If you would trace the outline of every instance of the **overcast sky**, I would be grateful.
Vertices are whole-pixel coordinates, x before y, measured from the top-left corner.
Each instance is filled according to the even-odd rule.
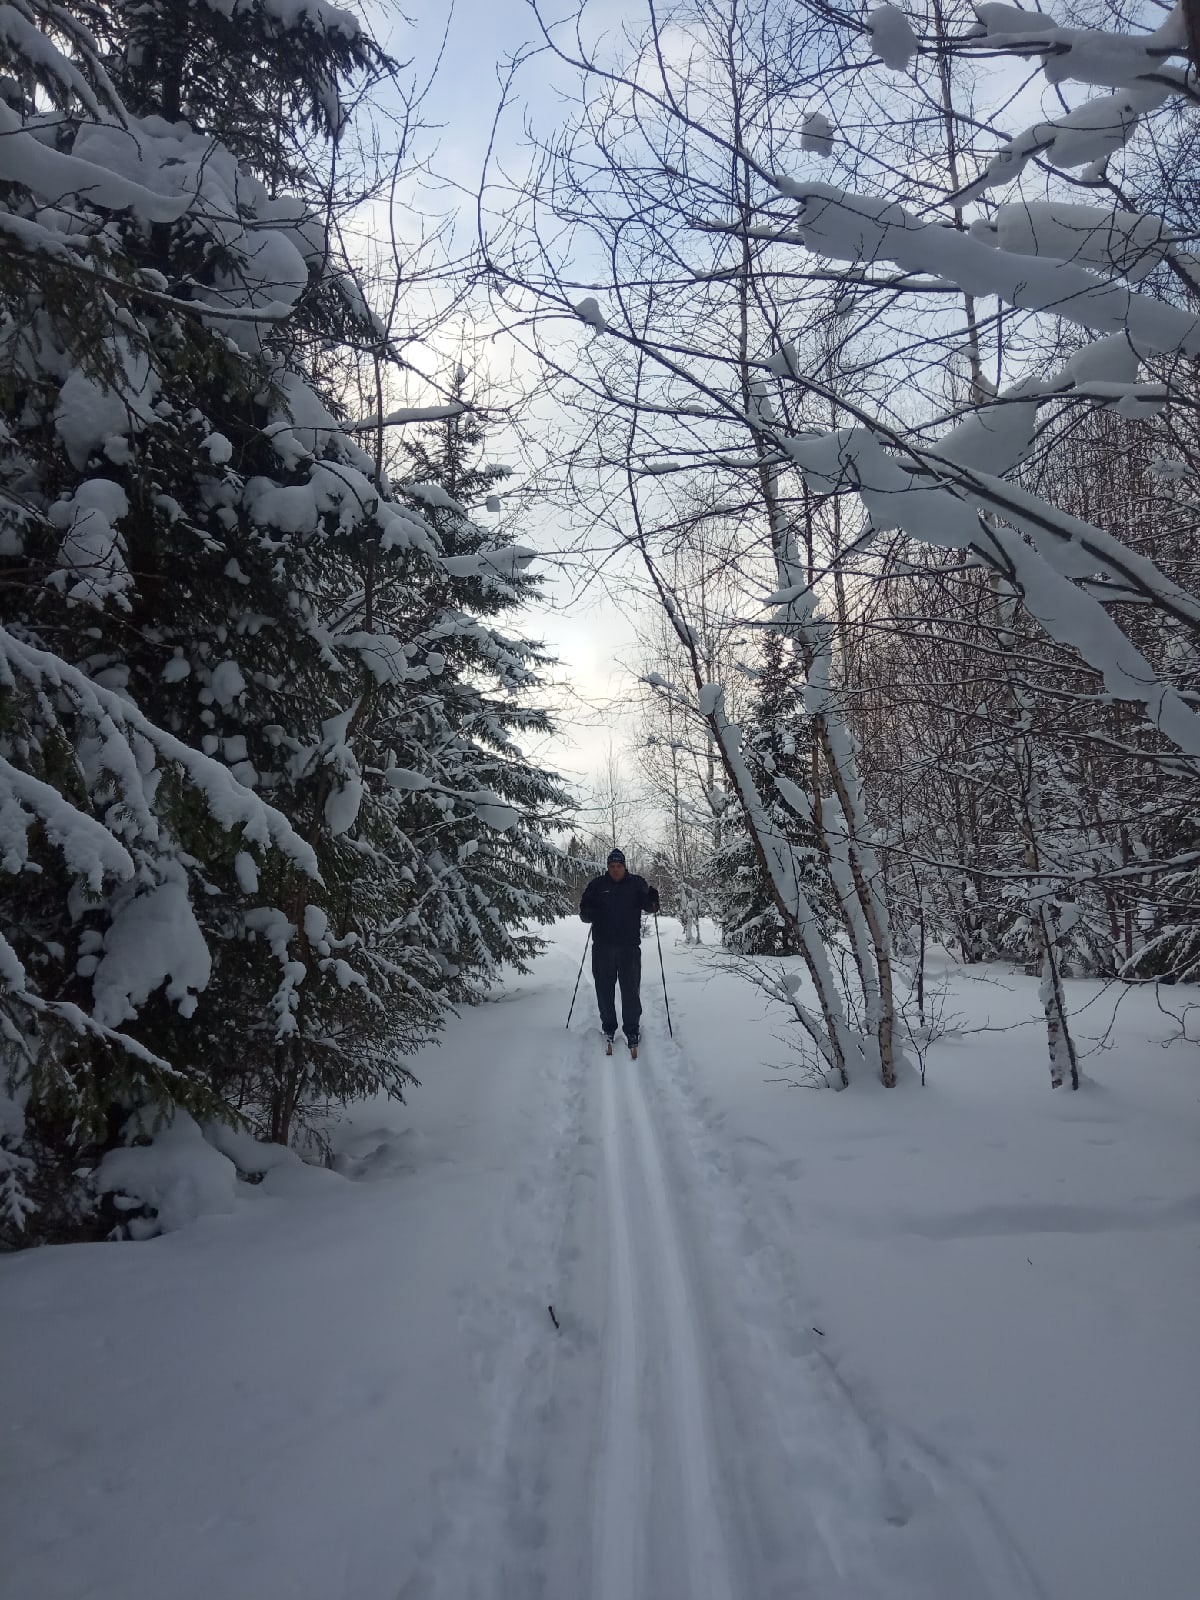
[[[559,675],[572,686],[573,698],[563,700],[560,738],[537,755],[585,784],[603,764],[610,741],[620,754],[631,784],[637,780],[636,725],[628,707],[635,687],[629,667],[637,660],[627,595],[592,585],[578,600],[579,572],[558,569],[551,553],[564,542],[565,531],[548,515],[521,530],[520,539],[547,551],[548,606],[526,616],[521,625],[528,633],[545,639],[560,661]],[[380,39],[397,59],[412,62],[411,75],[420,82],[432,71],[445,31],[445,47],[424,118],[439,125],[425,143],[437,145],[432,164],[438,173],[460,188],[464,231],[473,237],[474,221],[469,195],[477,188],[501,92],[499,74],[502,64],[535,38],[536,26],[525,0],[458,0],[448,20],[445,5],[423,0],[408,26],[394,14],[375,12]],[[508,116],[501,142],[511,164],[519,162],[522,121],[527,113],[541,129],[551,130],[563,112],[557,89],[566,88],[569,76],[545,59],[521,76],[521,107]],[[636,0],[626,7],[614,2],[595,11],[616,20],[623,11],[637,12]],[[448,191],[437,203],[452,204],[455,197]]]
[[[632,592],[620,585],[621,568],[606,589],[595,582],[580,595],[580,567],[563,568],[554,558],[572,533],[551,512],[534,513],[516,531],[519,538],[543,551],[549,604],[523,619],[524,630],[545,640],[561,661],[559,672],[576,693],[560,705],[561,737],[536,755],[584,787],[602,770],[610,744],[616,750],[629,786],[638,787],[638,733],[635,715],[637,648],[630,616]],[[437,208],[459,205],[465,246],[475,238],[474,203],[501,92],[505,64],[538,38],[537,24],[526,0],[457,0],[449,14],[443,0],[420,0],[410,23],[397,12],[373,12],[380,40],[398,60],[410,62],[412,77],[420,83],[429,77],[442,53],[423,119],[438,125],[426,138],[424,154],[433,144],[432,166],[448,185],[422,201]],[[517,100],[506,115],[496,148],[509,173],[519,173],[528,157],[522,147],[526,120],[542,133],[552,133],[569,109],[563,99],[575,86],[574,74],[544,53],[519,76]],[[591,30],[615,34],[626,21],[639,33],[646,20],[644,0],[591,0],[588,8]],[[1007,63],[991,73],[988,89],[1000,102],[1012,95],[1029,68]],[[497,439],[493,456],[516,462],[510,437]],[[569,14],[573,0],[544,0],[547,14]],[[1025,110],[1034,115],[1043,84],[1027,105],[1008,106],[1008,115],[1015,119]],[[502,369],[509,356],[498,346],[493,357]],[[567,327],[563,338],[578,337],[579,327]]]

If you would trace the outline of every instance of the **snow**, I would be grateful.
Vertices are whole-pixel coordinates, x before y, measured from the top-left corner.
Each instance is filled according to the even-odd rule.
[[[364,788],[361,778],[349,776],[341,783],[334,786],[327,796],[324,808],[325,823],[329,833],[334,836],[347,832],[355,823],[362,803]]]
[[[723,700],[724,692],[722,686],[716,683],[709,683],[701,686],[698,695],[698,708],[701,716],[712,717],[717,711]]]
[[[1058,117],[1040,121],[1000,147],[979,179],[962,192],[962,199],[977,199],[989,188],[1014,181],[1035,156],[1064,171],[1083,166],[1100,173],[1108,158],[1127,143],[1140,117],[1164,104],[1171,91],[1163,84],[1150,84],[1091,99]]]
[[[463,413],[467,408],[460,403],[451,403],[447,405],[397,408],[382,416],[376,415],[369,416],[347,426],[346,431],[353,432],[369,431],[382,427],[450,419]]]
[[[116,526],[129,512],[128,498],[120,485],[107,478],[89,478],[82,481],[70,497],[53,503],[48,514],[49,523],[63,532],[55,578],[61,578],[68,599],[98,607],[111,599],[127,607],[126,594],[131,585],[123,540]]]
[[[484,824],[498,831],[505,832],[517,827],[521,819],[520,812],[512,806],[505,803],[500,796],[489,790],[480,790],[464,797],[472,803],[475,814]]]
[[[1042,55],[1046,81],[1054,85],[1070,80],[1083,84],[1113,88],[1126,88],[1143,83],[1149,77],[1160,79],[1164,85],[1183,88],[1186,81],[1184,67],[1170,67],[1165,59],[1174,54],[1185,55],[1188,46],[1182,7],[1176,3],[1156,30],[1139,34],[1106,32],[1098,28],[1075,28],[1058,24],[1052,16],[1035,10],[1026,10],[988,0],[973,6],[989,46],[998,51]]]
[[[428,775],[412,770],[392,766],[385,770],[384,777],[391,787],[404,791],[420,791],[432,787],[432,781]]]
[[[994,242],[1005,251],[1087,263],[1125,275],[1132,283],[1142,280],[1166,254],[1172,234],[1161,217],[1097,206],[1032,200],[1001,203],[990,217],[972,222],[971,235]]]
[[[230,709],[238,698],[244,694],[247,686],[243,675],[236,661],[230,657],[217,664],[208,676],[207,686],[212,698],[223,708]]]
[[[428,525],[411,511],[379,499],[378,491],[364,472],[347,465],[311,464],[307,483],[279,485],[264,476],[249,479],[243,499],[255,523],[286,534],[311,534],[317,532],[324,518],[335,514],[340,527],[347,531],[359,521],[364,506],[371,505],[383,529],[382,549],[409,548],[433,554],[436,549]],[[303,449],[289,430],[280,430],[272,437],[275,448],[293,461],[299,461]]]
[[[154,1209],[157,1229],[165,1233],[179,1229],[202,1217],[233,1212],[236,1200],[236,1170],[231,1160],[205,1141],[198,1125],[185,1111],[177,1110],[171,1123],[154,1132],[150,1144],[110,1150],[98,1166],[95,1182],[99,1194],[116,1193]]]
[[[233,447],[229,439],[219,432],[214,431],[201,441],[201,447],[207,454],[211,462],[218,465],[226,464],[232,459]]]
[[[214,1593],[307,1600],[543,1594],[613,1600],[819,1595],[825,1600],[1193,1599],[1200,1541],[1193,1505],[1200,1455],[1193,1343],[1199,1304],[1195,1057],[1149,991],[1068,985],[1087,1077],[1075,1096],[1047,1091],[1036,981],[1005,969],[936,969],[927,1088],[811,1090],[780,1037],[786,1018],[705,949],[679,947],[661,919],[676,1039],[668,1039],[652,946],[644,950],[645,1047],[638,1063],[600,1057],[585,986],[570,1034],[562,1026],[586,934],[567,921],[529,975],[512,978],[412,1063],[423,1084],[410,1105],[356,1105],[332,1127],[332,1173],[224,1131],[179,1128],[118,1156],[141,1159],[141,1184],[194,1223],[145,1243],[46,1249],[0,1260],[0,1362],[10,1374],[0,1475],[6,1585],[44,1600],[209,1600]],[[1190,998],[1181,987],[1160,996],[1178,1014]],[[794,983],[794,961],[765,964]]]
[[[55,427],[72,465],[81,471],[90,458],[102,445],[128,433],[135,424],[146,423],[153,417],[151,407],[160,387],[160,381],[144,352],[130,350],[126,341],[118,338],[114,342],[114,354],[122,367],[120,389],[106,388],[78,368],[69,373],[61,387],[55,409]]]
[[[188,194],[162,195],[123,175],[119,167],[136,167],[136,157],[127,153],[123,161],[118,159],[115,170],[106,165],[52,149],[23,129],[20,114],[0,99],[0,180],[25,186],[37,193],[43,204],[54,206],[85,191],[91,204],[114,210],[130,209],[143,223],[178,221],[194,198]],[[85,131],[100,145],[103,134],[85,127],[77,141],[77,149],[86,148]],[[122,129],[107,129],[114,141],[124,136],[128,152],[131,137]],[[113,153],[101,147],[96,151],[106,163]]]
[[[1139,363],[1138,355],[1126,336],[1112,334],[1106,338],[1090,342],[1072,355],[1063,370],[1065,376],[1079,383],[1093,383],[1102,382],[1131,386],[1136,380]]]
[[[833,154],[834,130],[828,118],[821,112],[815,111],[804,114],[801,130],[801,149],[827,159]]]
[[[827,258],[858,263],[891,260],[904,272],[931,274],[981,298],[996,296],[1016,307],[1050,312],[1097,334],[1126,333],[1139,349],[1200,354],[1200,317],[1129,290],[1082,266],[991,247],[982,239],[915,216],[895,202],[841,190],[829,185],[776,178],[781,191],[801,202],[800,232],[806,247]]]
[[[1093,596],[1070,581],[1121,570],[1147,598],[1166,599],[1186,615],[1200,615],[1194,599],[1143,558],[1119,547],[1110,534],[1052,508],[1019,486],[973,466],[966,481],[956,481],[930,457],[931,479],[911,471],[912,448],[904,458],[889,455],[881,438],[866,428],[803,436],[785,436],[779,441],[817,492],[856,489],[877,530],[908,527],[929,543],[951,549],[986,551],[1013,574],[1026,605],[1051,638],[1075,648],[1102,675],[1108,692],[1144,707],[1148,720],[1183,750],[1200,756],[1200,722],[1177,691],[1161,683],[1144,657]],[[997,520],[982,523],[970,503],[997,515]],[[779,590],[780,595],[801,595],[803,587]]]
[[[917,48],[916,38],[905,14],[895,5],[885,4],[868,13],[867,23],[873,54],[893,70],[906,71],[915,55]]]
[[[300,1159],[296,1152],[284,1146],[259,1140],[249,1133],[218,1123],[212,1123],[205,1127],[204,1136],[209,1143],[235,1166],[238,1172],[250,1175],[263,1175],[283,1166],[297,1165]]]
[[[323,909],[310,903],[305,909],[303,923],[304,935],[312,944],[322,948],[322,953],[328,953],[327,939],[329,930],[328,917]]]
[[[437,483],[412,483],[405,485],[405,493],[434,509],[445,510],[460,516],[467,516],[466,508]]]
[[[245,894],[252,894],[257,892],[259,880],[258,864],[249,852],[241,851],[235,855],[234,870],[239,886]]]
[[[594,296],[587,296],[574,306],[575,314],[584,322],[600,333],[607,331],[608,325],[597,300]]]
[[[949,461],[995,473],[1007,473],[1023,460],[1032,447],[1036,433],[1037,409],[1035,400],[1022,402],[1021,395],[1036,386],[1017,386],[1001,397],[1001,404],[982,408],[958,424],[940,439],[936,447],[938,455]]]
[[[206,987],[211,973],[211,955],[191,908],[182,872],[178,880],[171,879],[147,891],[114,898],[114,912],[104,938],[104,952],[93,977],[94,1004],[93,1015],[102,1026],[117,1027],[133,1018],[152,993],[165,985],[165,995],[186,1018],[195,1010],[196,994]]]
[[[441,565],[453,576],[461,578],[497,576],[510,581],[527,569],[538,553],[532,548],[513,544],[490,549],[483,549],[468,555],[442,558]]]
[[[73,806],[59,791],[0,757],[0,859],[6,872],[14,873],[25,869],[28,861],[28,831],[36,820],[45,831],[48,840],[61,850],[66,867],[98,896],[108,875],[120,880],[132,877],[135,869],[128,851],[100,821]]]
[[[359,35],[361,26],[357,17],[351,11],[328,4],[326,0],[257,0],[264,12],[287,30],[298,30],[309,27],[329,35],[340,35],[347,40],[352,40]],[[226,10],[228,14],[234,14],[243,9],[250,9],[250,0],[207,0],[216,9]]]

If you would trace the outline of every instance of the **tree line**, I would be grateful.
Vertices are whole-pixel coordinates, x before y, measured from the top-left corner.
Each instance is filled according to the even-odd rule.
[[[18,0],[1,43],[0,413],[0,1027],[0,1243],[153,1230],[153,1207],[104,1183],[105,1159],[170,1127],[316,1142],[329,1107],[364,1093],[404,1094],[409,1056],[506,963],[522,966],[617,832],[656,808],[641,860],[693,939],[708,915],[794,1019],[798,1045],[825,1082],[902,1081],[924,1048],[924,952],[936,943],[963,961],[1016,960],[1038,975],[1051,1083],[1080,1082],[1067,985],[1075,974],[1188,983],[1200,963],[1196,361],[1200,358],[1195,7],[1134,14],[1100,0],[1049,15],[1000,4],[801,8],[770,0],[681,0],[609,35],[587,4],[565,20],[529,8],[538,37],[506,66],[498,128],[547,64],[575,89],[525,167],[491,160],[479,183],[476,251],[451,227],[399,226],[426,107],[360,20],[321,1],[123,7]],[[549,730],[546,653],[518,620],[540,590],[468,361],[422,370],[486,286],[491,330],[525,353],[556,423],[542,444],[545,503],[578,523],[573,558],[642,596],[637,810],[617,754],[580,834],[564,781],[525,754]],[[807,982],[761,959],[798,954]]]

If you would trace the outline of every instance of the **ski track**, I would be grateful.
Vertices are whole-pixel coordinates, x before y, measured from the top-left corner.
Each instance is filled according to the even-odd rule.
[[[652,1021],[636,1064],[621,1043],[611,1059],[589,1029],[548,1050],[539,1078],[542,1148],[514,1184],[512,1208],[496,1222],[504,1285],[472,1297],[462,1313],[475,1344],[488,1428],[475,1461],[457,1464],[440,1497],[444,1508],[397,1600],[863,1600],[1037,1600],[1041,1589],[980,1490],[939,1453],[881,1419],[863,1380],[838,1371],[835,1342],[811,1333],[797,1254],[804,1235],[781,1186],[768,1198],[743,1186],[727,1142],[697,1099],[685,1050]]]
[[[504,1262],[506,1287],[491,1293],[472,1292],[459,1311],[477,1353],[476,1370],[489,1426],[473,1462],[457,1462],[439,1489],[443,1512],[419,1551],[414,1575],[398,1590],[397,1600],[488,1600],[494,1596],[536,1600],[546,1592],[537,1553],[544,1542],[543,1507],[547,1488],[554,1396],[563,1346],[576,1341],[555,1336],[548,1308],[553,1304],[569,1336],[571,1315],[555,1301],[564,1279],[566,1244],[581,1178],[579,1156],[586,1097],[585,1040],[577,1034],[548,1052],[539,1076],[540,1106],[546,1121],[535,1130],[534,1158],[514,1182],[511,1201],[495,1221],[497,1257]],[[514,1446],[532,1430],[543,1445],[533,1456]]]
[[[675,1157],[671,1176],[692,1230],[683,1245],[695,1249],[711,1296],[703,1311],[710,1339],[724,1354],[726,1448],[749,1436],[754,1459],[743,1459],[736,1495],[746,1529],[750,1569],[740,1574],[739,1595],[857,1600],[1043,1600],[1043,1591],[1018,1547],[980,1489],[940,1453],[882,1417],[862,1374],[849,1381],[838,1369],[836,1341],[813,1330],[799,1269],[805,1222],[794,1215],[783,1186],[749,1192],[730,1157],[728,1136],[706,1122],[684,1046],[655,1030],[650,1109]],[[886,1330],[881,1330],[881,1359],[887,1359]]]
[[[708,1412],[709,1383],[697,1338],[698,1319],[660,1154],[642,1090],[639,1068],[621,1051],[601,1072],[607,1209],[609,1220],[611,1321],[606,1340],[603,1427],[598,1474],[594,1600],[626,1600],[643,1593],[689,1600],[734,1600],[715,1450]],[[640,1424],[649,1421],[648,1470],[643,1473]],[[632,1201],[639,1202],[640,1228],[631,1226]]]
[[[613,1074],[605,1073],[602,1078],[605,1193],[610,1245],[609,1285],[611,1320],[604,1347],[605,1366],[594,1537],[594,1594],[598,1597],[635,1595],[639,1552],[636,1533],[642,1488],[640,1479],[639,1392],[634,1247],[629,1215],[624,1152],[625,1138]]]
[[[697,1336],[701,1324],[654,1128],[648,1115],[640,1070],[633,1067],[622,1079],[633,1111],[633,1126],[653,1222],[651,1237],[656,1237],[654,1268],[665,1314],[661,1339],[673,1382],[674,1413],[685,1510],[684,1534],[691,1576],[687,1592],[695,1600],[734,1600],[726,1542],[719,1467],[708,1403],[711,1383]]]

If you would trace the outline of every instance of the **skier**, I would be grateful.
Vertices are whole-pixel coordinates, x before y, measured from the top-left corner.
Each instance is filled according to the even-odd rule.
[[[624,852],[614,847],[607,859],[607,873],[588,882],[580,902],[580,920],[592,925],[592,971],[608,1055],[612,1053],[612,1044],[617,1028],[615,988],[619,979],[622,1005],[622,1025],[633,1059],[637,1057],[639,1040],[641,955],[641,916],[644,911],[656,914],[660,908],[659,892],[642,877],[628,873]]]

